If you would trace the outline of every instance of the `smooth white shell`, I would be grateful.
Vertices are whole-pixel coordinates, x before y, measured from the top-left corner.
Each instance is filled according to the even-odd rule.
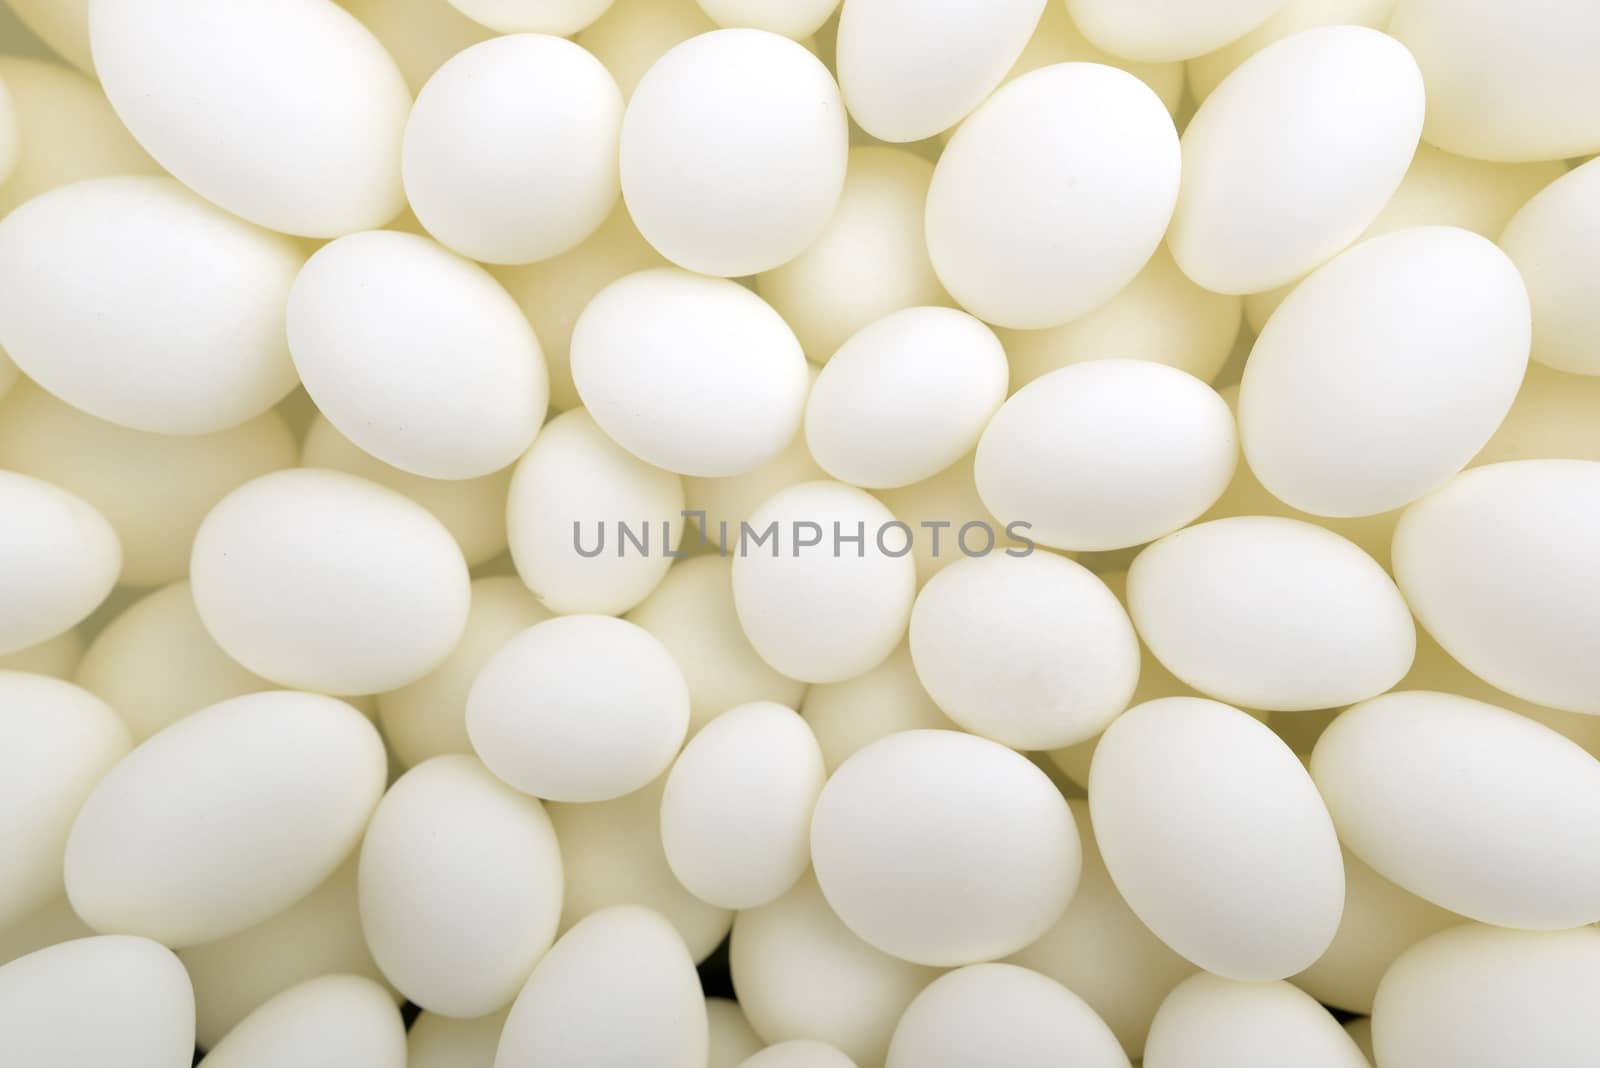
[[[813,457],[834,479],[868,488],[892,488],[918,482],[937,474],[971,451],[1006,395],[1008,376],[1006,353],[991,329],[971,316],[948,308],[916,307],[894,313],[858,331],[830,358],[812,389],[805,413],[806,442]]]
[[[548,378],[536,336],[513,300],[489,273],[426,239],[394,232],[373,232],[342,238],[316,252],[296,279],[288,303],[288,341],[297,369],[316,406],[352,442],[390,465],[420,476],[442,479],[476,478],[508,466],[525,452],[543,420],[548,400]]]
[[[129,733],[112,708],[87,691],[58,679],[12,671],[0,671],[0,839],[6,843],[6,863],[0,870],[0,931],[63,894],[62,862],[73,821],[95,785],[130,749]]]
[[[1393,965],[1380,985],[1372,1019],[1377,1063],[1386,1068],[1498,1068],[1511,1064],[1584,1064],[1596,1053],[1593,1007],[1600,995],[1600,932],[1591,927],[1559,932],[1522,932],[1467,924],[1435,935],[1414,947]]]
[[[1111,877],[1133,911],[1170,947],[1208,971],[1249,983],[1291,976],[1316,960],[1332,941],[1343,908],[1345,880],[1334,826],[1311,779],[1292,750],[1264,725],[1232,707],[1202,699],[1177,697],[1150,701],[1123,714],[1102,735],[1090,769],[1089,798],[1096,838]]]
[[[1426,82],[1429,105],[1424,137],[1438,147],[1467,156],[1496,161],[1552,160],[1600,152],[1600,115],[1591,104],[1600,96],[1600,65],[1594,62],[1595,41],[1600,40],[1600,8],[1580,0],[1533,0],[1510,7],[1493,4],[1462,4],[1448,0],[1401,0],[1387,29],[1415,54]]]
[[[701,34],[669,50],[639,81],[624,116],[621,139],[621,184],[627,206],[644,237],[671,262],[695,272],[732,277],[768,271],[796,257],[823,231],[838,201],[845,179],[848,145],[846,112],[831,74],[814,55],[792,40],[759,30],[730,29]]]
[[[1097,359],[1055,370],[1021,388],[990,421],[977,448],[975,479],[985,505],[1005,523],[1027,524],[1027,535],[1042,544],[1069,550],[1110,550],[1142,544],[1170,533],[1198,518],[1221,497],[1235,471],[1238,449],[1232,414],[1220,396],[1202,381],[1178,369],[1141,360]]]
[[[408,1068],[493,1068],[497,1048],[507,1012],[503,1011],[491,1015],[465,1020],[424,1012],[419,1015],[407,1032]]]
[[[1449,694],[1416,691],[1390,693],[1346,710],[1320,737],[1310,767],[1345,844],[1381,874],[1414,893],[1449,910],[1486,922],[1524,929],[1561,929],[1600,921],[1600,762],[1554,730],[1501,708]]]
[[[618,158],[623,100],[615,82],[600,61],[576,44],[558,37],[525,34],[494,39],[473,46],[448,60],[423,87],[407,122],[402,159],[407,199],[424,227],[445,246],[478,261],[515,264],[547,259],[575,247],[605,221],[619,197]]]
[[[603,615],[567,615],[539,623],[508,641],[482,668],[467,698],[466,725],[475,751],[498,777],[527,794],[568,803],[604,801],[635,792],[666,771],[684,741],[690,717],[689,692],[681,673],[664,644],[638,625]]]
[[[406,1068],[405,1028],[397,1009],[385,989],[368,979],[349,975],[330,975],[311,979],[279,994],[245,1018],[208,1052],[205,1059],[210,1068],[278,1068],[285,1065],[342,1063],[372,1068]]]
[[[1157,248],[1177,202],[1180,164],[1178,139],[1169,113],[1154,92],[1128,72],[1096,64],[1070,63],[1041,68],[1004,85],[962,125],[939,159],[927,199],[927,240],[932,262],[941,282],[960,305],[979,318],[1006,328],[1033,329],[1057,326],[1108,301],[1140,272]]]
[[[1099,47],[1117,56],[1146,61],[1180,60],[1210,52],[1249,32],[1280,8],[1285,0],[1208,0],[1204,3],[1194,3],[1189,0],[1067,0],[1067,9],[1085,36]]]
[[[751,1026],[769,1043],[809,1037],[833,1044],[861,1065],[882,1065],[894,1027],[912,1000],[939,972],[884,954],[852,935],[829,906],[812,875],[807,874],[787,895],[768,905],[738,913],[733,930],[729,957],[734,989]]]
[[[1406,174],[1422,128],[1424,106],[1422,78],[1411,56],[1394,39],[1364,26],[1336,26],[1310,29],[1269,46],[1242,64],[1204,101],[1183,136],[1184,177],[1168,240],[1180,268],[1201,286],[1224,293],[1251,293],[1279,286],[1298,278],[1348,245],[1375,219]]]
[[[301,465],[339,471],[385,486],[422,505],[450,531],[470,568],[478,566],[505,552],[508,544],[505,512],[512,472],[509,467],[477,479],[434,479],[404,471],[385,463],[353,443],[318,411],[303,435]]]
[[[276,691],[233,698],[191,715],[144,742],[99,782],[79,813],[68,842],[65,861],[66,889],[76,911],[96,930],[147,935],[171,946],[191,945],[234,934],[287,908],[326,879],[355,846],[386,783],[386,760],[379,735],[360,713],[343,702],[313,694]]]
[[[522,1068],[534,1065],[560,1065],[564,1068],[609,1068],[621,1065],[650,1065],[654,1068],[702,1068],[708,1057],[708,1026],[698,976],[680,938],[659,914],[634,906],[622,906],[594,913],[565,934],[545,956],[512,1006],[495,1061],[496,1068]]]
[[[788,321],[812,363],[825,364],[850,335],[893,312],[912,307],[947,304],[949,300],[935,274],[927,252],[924,221],[927,195],[934,168],[931,162],[902,148],[872,144],[851,147],[844,187],[835,211],[821,235],[796,258],[756,277],[756,291]]]
[[[275,411],[214,434],[177,436],[133,430],[89,416],[28,383],[10,392],[0,413],[0,467],[45,480],[86,500],[116,529],[123,553],[121,584],[142,587],[160,586],[186,576],[193,537],[205,515],[224,495],[254,477],[295,465],[299,456],[295,437]]]
[[[122,122],[163,166],[198,193],[229,211],[269,229],[313,237],[330,237],[383,225],[404,207],[398,154],[411,95],[396,63],[358,20],[329,0],[237,0],[223,5],[204,0],[93,0],[89,23],[97,73]],[[294,77],[284,77],[285,64],[292,64]]]
[[[206,630],[195,607],[189,582],[179,582],[152,592],[124,609],[96,635],[78,666],[73,680],[106,701],[127,725],[135,745],[191,713],[227,699],[274,688],[271,683],[243,667],[225,653]]]
[[[1213,975],[1198,974],[1182,982],[1167,996],[1153,1022],[1143,1064],[1148,1068],[1223,1068],[1277,1068],[1290,1064],[1298,1068],[1370,1068],[1355,1042],[1328,1011],[1306,994],[1285,982],[1257,983],[1236,982]]]
[[[1392,687],[1408,670],[1415,652],[1415,629],[1405,601],[1379,564],[1349,541],[1310,523],[1275,517],[1247,516],[1210,521],[1175,533],[1143,550],[1129,567],[1128,604],[1135,627],[1154,655],[1179,679],[1208,696],[1248,708],[1293,711],[1335,707],[1374,696]]]
[[[554,830],[540,803],[500,783],[473,756],[445,755],[420,764],[398,780],[377,808],[361,849],[359,879],[361,919],[366,938],[383,973],[406,997],[429,1010],[459,1017],[480,1016],[506,1006],[554,940],[562,903],[563,864]]]
[[[782,705],[761,702],[730,709],[717,717],[689,742],[668,775],[662,801],[661,830],[665,854],[675,876],[697,897],[730,910],[762,906],[783,895],[799,880],[810,864],[809,832],[812,812],[826,776],[821,749],[805,720]]]
[[[914,0],[850,0],[842,6],[838,27],[837,66],[842,92],[853,119],[873,137],[890,142],[909,142],[931,137],[957,124],[1000,84],[1030,39],[1047,0],[992,0],[981,5],[924,4]]]
[[[0,968],[0,1051],[14,1065],[115,1066],[119,1068],[179,1068],[193,1059],[194,1011],[190,985],[182,966],[169,950],[154,942],[138,937],[105,936],[73,940],[30,954]]]
[[[1035,942],[1007,960],[1048,977],[1080,996],[1114,1033],[1130,1058],[1141,1058],[1152,1018],[1170,989],[1197,969],[1161,941],[1135,916],[1111,880],[1093,835],[1087,801],[1074,799],[1069,803],[1081,832],[1083,851],[1082,875],[1072,900],[1059,922]]]
[[[1526,369],[1530,338],[1529,299],[1513,262],[1488,240],[1462,229],[1424,226],[1374,238],[1345,252],[1298,285],[1266,324],[1246,363],[1239,399],[1241,439],[1252,472],[1273,495],[1303,512],[1343,517],[1373,515],[1401,507],[1446,483],[1486,444],[1511,407]]]
[[[830,772],[863,747],[887,735],[913,729],[957,729],[929,696],[917,676],[909,644],[902,644],[885,661],[866,673],[842,682],[812,686],[806,690],[801,712],[814,733],[821,748],[827,768]]]
[[[1109,1028],[1080,997],[1055,981],[1014,964],[983,963],[953,971],[934,981],[910,1004],[894,1031],[885,1068],[972,1068],[977,1065],[1004,1064],[1011,1068],[1039,1068],[1070,1063],[1076,1068],[1127,1068],[1129,1061]]]
[[[1057,748],[1092,738],[1126,708],[1139,678],[1139,642],[1121,604],[1103,582],[1082,566],[1047,552],[1019,558],[997,554],[958,561],[927,581],[913,608],[909,642],[918,678],[945,714],[966,729],[1024,751]]]
[[[467,703],[471,688],[486,664],[515,636],[552,616],[515,575],[500,575],[473,580],[471,602],[465,630],[451,653],[433,672],[404,687],[377,696],[379,722],[390,750],[402,765],[410,767],[432,757],[449,753],[469,754],[473,752],[466,721]]]
[[[734,535],[733,587],[738,618],[760,656],[781,673],[808,682],[842,681],[865,672],[886,658],[905,635],[915,591],[915,566],[908,554],[891,555],[903,545],[902,533],[888,526],[897,520],[880,502],[863,491],[836,482],[818,481],[793,486],[772,496]],[[835,543],[838,535],[863,538],[859,544]],[[758,547],[754,538],[776,531]]]
[[[607,11],[613,0],[448,0],[452,5],[470,18],[501,33],[533,32],[564,36],[570,35],[585,28]]]
[[[825,897],[847,927],[869,944],[903,959],[934,966],[952,966],[1000,957],[1026,946],[1057,921],[1076,888],[1081,861],[1078,833],[1066,803],[1050,781],[1023,756],[987,740],[950,731],[918,730],[891,735],[860,750],[833,773],[818,800],[811,828],[812,860]]]
[[[0,654],[11,654],[60,635],[86,617],[107,597],[118,580],[122,557],[117,535],[105,518],[88,503],[48,482],[8,471],[0,471],[0,587],[5,595],[0,601]]]
[[[675,928],[696,963],[709,957],[728,933],[734,914],[694,897],[673,875],[664,852],[661,830],[661,807],[666,775],[643,789],[610,801],[572,804],[552,803],[547,807],[560,842],[566,881],[561,923],[563,932],[595,912],[617,905],[638,905],[660,914]]]
[[[231,936],[181,949],[178,954],[195,988],[196,1043],[209,1050],[242,1019],[280,993],[317,976],[338,974],[363,977],[382,984],[392,1003],[402,1000],[386,983],[368,947],[360,922],[357,887],[358,856],[352,853],[333,875],[302,899],[259,924]]]
[[[796,39],[802,40],[817,32],[839,6],[840,0],[698,0],[698,5],[717,25],[725,27],[748,27],[766,30]]]
[[[1600,463],[1575,460],[1532,460],[1491,465],[1469,471],[1407,510],[1394,534],[1394,575],[1419,621],[1449,654],[1486,682],[1525,700],[1574,712],[1600,715],[1600,661],[1595,657],[1595,606],[1600,597]]]
[[[681,477],[643,462],[605,435],[588,412],[578,408],[551,420],[514,470],[507,506],[507,524],[511,554],[518,574],[546,607],[555,613],[592,612],[619,614],[633,608],[658,585],[672,564],[684,531],[684,489]],[[625,522],[634,538],[649,538],[650,551],[623,550],[618,522]]]
[[[599,292],[576,321],[571,340],[571,370],[577,392],[597,424],[618,443],[645,462],[685,475],[716,478],[746,473],[776,456],[800,429],[809,381],[804,353],[790,328],[765,302],[735,282],[664,268],[628,275]]]
[[[760,658],[741,628],[733,598],[732,561],[715,553],[677,562],[652,594],[627,617],[651,633],[665,645],[688,684],[691,704],[690,736],[726,710],[751,702],[766,701],[797,708],[806,690],[805,684],[781,675]]]
[[[469,577],[458,547],[448,531],[420,505],[374,483],[329,470],[293,469],[257,478],[229,495],[210,513],[196,536],[191,571],[194,598],[202,620],[219,645],[245,667],[281,685],[341,694],[366,694],[400,687],[432,671],[449,653],[464,629],[469,603]]]
[[[1596,250],[1600,248],[1600,164],[1592,160],[1558,178],[1526,202],[1506,226],[1499,240],[1526,282],[1534,314],[1533,358],[1545,366],[1577,374],[1600,375],[1600,308],[1592,298],[1600,273],[1596,266]]]
[[[13,212],[0,224],[0,343],[25,374],[62,400],[96,417],[139,430],[168,434],[201,434],[224,430],[259,415],[286,395],[296,382],[285,339],[284,311],[291,284],[305,257],[295,241],[256,228],[202,201],[170,179],[134,176],[96,179],[52,190]]]

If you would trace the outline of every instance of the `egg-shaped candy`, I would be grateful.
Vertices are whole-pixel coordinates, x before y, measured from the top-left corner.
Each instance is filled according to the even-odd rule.
[[[0,471],[0,513],[6,520],[0,527],[0,588],[6,592],[0,603],[0,654],[10,654],[58,636],[88,616],[109,595],[120,574],[122,557],[119,539],[109,522],[86,501],[45,481],[7,471]]]

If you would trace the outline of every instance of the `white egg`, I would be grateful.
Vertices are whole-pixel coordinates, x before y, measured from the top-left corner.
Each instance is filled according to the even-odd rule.
[[[702,1068],[708,1056],[708,1026],[698,976],[680,938],[659,914],[631,905],[598,911],[573,927],[546,954],[511,1007],[495,1061],[496,1068],[521,1068],[533,1065],[560,1065],[564,1068],[596,1068],[648,1064],[656,1068]]]
[[[299,450],[288,426],[276,412],[269,412],[227,430],[196,435],[151,434],[100,420],[62,403],[31,384],[23,384],[7,397],[0,419],[0,467],[42,479],[79,496],[96,508],[114,527],[123,550],[122,584],[144,587],[164,585],[187,575],[193,537],[204,517],[224,495],[257,476],[296,465]]]
[[[1213,51],[1244,35],[1271,16],[1285,0],[1212,0],[1200,5],[1180,0],[1067,0],[1067,9],[1086,37],[1099,47],[1117,56],[1146,61],[1182,60]]]
[[[1600,164],[1592,160],[1557,179],[1529,200],[1509,222],[1499,240],[1526,282],[1533,310],[1533,358],[1547,367],[1577,374],[1600,375],[1600,310],[1591,298],[1597,281],[1596,250],[1600,248]]]
[[[982,963],[952,971],[934,981],[916,997],[898,1023],[889,1048],[886,1068],[974,1068],[979,1065],[1004,1064],[1010,1068],[1039,1068],[1068,1063],[1078,1068],[1127,1068],[1129,1061],[1110,1029],[1080,997],[1053,980],[1013,964]]]
[[[204,0],[93,0],[89,23],[96,71],[121,120],[148,151],[179,180],[223,208],[263,227],[311,237],[328,237],[381,226],[404,208],[398,154],[411,95],[398,67],[376,38],[353,16],[329,0],[246,0],[220,5]]]
[[[665,268],[630,274],[600,291],[584,310],[571,333],[571,369],[577,392],[597,424],[615,441],[646,462],[686,476],[719,477],[746,473],[773,458],[794,438],[803,418],[809,381],[805,356],[792,331],[766,303],[736,282]]]
[[[835,1047],[822,1042],[809,1039],[796,1039],[770,1046],[740,1062],[737,1068],[857,1068],[856,1063]]]
[[[602,15],[612,5],[612,0],[448,0],[452,5],[470,18],[503,34],[530,32],[567,36],[584,29]]]
[[[826,472],[840,481],[868,488],[892,488],[918,482],[937,474],[971,451],[1006,396],[1008,373],[1005,350],[988,326],[961,311],[938,307],[915,307],[896,312],[863,328],[844,343],[818,376],[805,410],[805,434],[811,454]]]
[[[1021,750],[1054,749],[1095,737],[1127,706],[1139,678],[1139,642],[1121,604],[1103,582],[1077,563],[1043,551],[1023,558],[998,555],[960,560],[932,577],[915,600],[910,629],[910,646],[918,677],[943,712],[965,729]]]
[[[65,857],[65,887],[76,911],[96,930],[145,935],[177,948],[235,934],[292,905],[331,875],[357,843],[386,782],[386,761],[379,735],[359,712],[340,701],[313,694],[278,691],[233,698],[191,715],[144,742],[97,783],[74,822]]]
[[[1232,415],[1225,401],[1204,382],[1180,370],[1144,360],[1096,359],[1048,373],[1018,390],[987,425],[977,449],[975,478],[984,503],[1002,521],[1026,529],[1028,537],[1045,545],[1070,550],[1105,550],[1132,547],[1169,534],[1198,518],[1222,496],[1234,474],[1239,449]]]
[[[1426,83],[1429,104],[1425,138],[1442,149],[1476,158],[1501,161],[1553,160],[1600,152],[1600,115],[1590,104],[1600,93],[1600,66],[1594,62],[1594,45],[1600,32],[1600,8],[1577,0],[1534,0],[1511,7],[1492,4],[1463,5],[1446,0],[1400,0],[1387,29],[1416,55]]]
[[[1394,539],[1394,572],[1418,621],[1454,659],[1491,685],[1528,701],[1573,712],[1600,714],[1600,661],[1596,660],[1593,605],[1600,602],[1600,559],[1593,550],[1600,535],[1600,463],[1576,460],[1531,460],[1490,465],[1465,472],[1436,493],[1411,506],[1402,517]]]
[[[832,1044],[861,1065],[882,1065],[895,1026],[912,1000],[939,972],[887,955],[862,941],[847,929],[825,900],[814,877],[808,874],[787,894],[771,904],[739,913],[734,924],[729,957],[733,986],[752,1027],[768,1043],[810,1038]]]
[[[796,258],[755,278],[756,291],[790,324],[811,362],[825,364],[848,338],[859,330],[892,313],[911,307],[948,304],[949,300],[932,268],[925,241],[925,206],[934,168],[931,162],[904,149],[870,143],[851,147],[845,183],[837,207],[822,234]]]
[[[1073,364],[1109,358],[1143,360],[1167,364],[1209,383],[1217,378],[1233,349],[1241,327],[1241,300],[1237,296],[1213,293],[1198,286],[1179,270],[1165,244],[1160,246],[1140,274],[1107,303],[1056,328],[1025,331],[999,330],[1011,366],[1011,387],[1014,392],[1046,374]]]
[[[1047,0],[994,0],[982,5],[929,5],[910,0],[849,0],[840,11],[836,65],[844,97],[852,117],[871,135],[886,142],[909,142],[928,138],[957,124],[999,85],[1029,41]]]
[[[1353,1013],[1370,1014],[1378,984],[1390,965],[1408,948],[1429,935],[1463,922],[1462,917],[1439,907],[1392,883],[1346,849],[1343,854],[1346,894],[1339,929],[1329,947],[1315,963],[1288,980],[1321,1003]]]
[[[508,1010],[486,1016],[469,1019],[459,1019],[428,1012],[421,1012],[407,1032],[408,1068],[493,1068],[497,1048]]]
[[[304,435],[301,462],[303,466],[339,471],[385,486],[422,505],[446,527],[457,542],[468,566],[478,566],[505,552],[508,544],[505,513],[512,469],[508,467],[481,477],[465,479],[434,479],[404,471],[383,462],[345,437],[325,416],[318,411]]]
[[[735,602],[740,622],[755,649],[769,665],[787,676],[807,682],[839,682],[865,672],[886,658],[905,635],[915,592],[915,565],[907,554],[909,534],[893,526],[897,520],[880,502],[863,491],[833,481],[799,483],[772,496],[737,532],[732,573]]]
[[[757,908],[784,895],[810,867],[809,834],[812,812],[826,776],[821,750],[806,721],[789,708],[770,703],[752,703],[725,711],[689,742],[668,775],[662,801],[661,829],[665,854],[675,876],[697,897],[727,909]]]
[[[200,200],[170,179],[133,176],[96,179],[59,188],[33,199],[0,222],[0,343],[21,370],[47,391],[91,415],[132,429],[164,434],[207,434],[232,427],[262,414],[291,390],[297,380],[286,343],[284,316],[289,289],[305,257],[297,242],[252,226]]]
[[[96,784],[130,749],[129,733],[112,708],[86,690],[53,678],[11,671],[0,671],[0,836],[6,843],[6,863],[0,875],[0,931],[5,929],[64,893],[62,865],[72,824]]]
[[[357,17],[378,39],[396,62],[414,95],[437,69],[455,55],[493,36],[488,28],[469,19],[445,0],[339,0],[341,6]]]
[[[164,173],[127,132],[97,83],[53,61],[18,55],[0,56],[0,76],[10,97],[18,125],[18,157],[11,175],[0,187],[0,217],[33,197],[66,184],[102,176]],[[52,7],[71,7],[62,0],[36,0]],[[86,9],[84,51],[87,57]]]
[[[709,1031],[709,1054],[707,1068],[739,1068],[746,1058],[761,1051],[766,1045],[749,1025],[739,1004],[726,998],[708,997],[706,1003]]]
[[[562,902],[563,861],[551,822],[540,803],[499,782],[473,756],[447,755],[427,761],[403,775],[387,793],[374,814],[360,853],[359,890],[361,920],[368,944],[384,975],[410,1000],[428,1010],[458,1017],[480,1016],[507,1006],[555,938]]]
[[[432,757],[449,753],[472,754],[466,719],[469,690],[487,663],[515,636],[552,616],[517,577],[501,575],[473,580],[466,629],[450,654],[433,672],[401,688],[377,696],[379,721],[387,744],[403,766],[413,766]]]
[[[1180,147],[1170,115],[1154,92],[1128,72],[1096,64],[1071,63],[1041,68],[1005,85],[965,121],[939,159],[929,192],[926,223],[929,252],[940,281],[961,306],[979,318],[1010,329],[1037,329],[1056,326],[1103,305],[1138,275],[1160,243],[1178,197]]]
[[[838,201],[845,180],[848,140],[845,110],[832,76],[817,58],[792,40],[760,30],[730,29],[701,34],[671,49],[646,72],[633,93],[624,117],[621,138],[621,185],[628,208],[645,239],[673,263],[699,273],[732,277],[768,271],[796,257],[822,233]]]
[[[1561,932],[1526,932],[1467,924],[1438,934],[1418,944],[1393,964],[1380,986],[1371,1020],[1376,1062],[1386,1068],[1501,1068],[1505,1065],[1582,1064],[1593,1059],[1597,1049],[1592,1008],[1600,994],[1600,932],[1589,926]]]
[[[1373,515],[1403,506],[1446,483],[1484,446],[1509,410],[1525,373],[1530,340],[1529,296],[1511,260],[1487,239],[1454,227],[1420,227],[1381,236],[1353,247],[1299,284],[1266,324],[1247,361],[1239,397],[1240,432],[1250,469],[1270,493],[1294,507],[1313,514],[1343,517]]]
[[[1398,0],[1284,0],[1268,18],[1243,35],[1220,47],[1189,59],[1184,63],[1188,85],[1197,104],[1203,102],[1227,76],[1243,62],[1269,45],[1301,31],[1327,25],[1357,25],[1384,30]]]
[[[1142,1056],[1151,1022],[1167,992],[1196,969],[1153,934],[1130,909],[1109,876],[1093,835],[1087,801],[1073,800],[1069,803],[1080,828],[1083,850],[1083,866],[1079,886],[1061,920],[1036,941],[1007,960],[1051,978],[1082,998],[1115,1034],[1127,1055],[1135,1060]]]
[[[615,78],[625,98],[630,97],[645,73],[669,50],[689,39],[718,28],[695,0],[613,0],[604,14],[579,33],[574,40],[602,61]]]
[[[119,578],[122,556],[117,534],[104,517],[87,502],[49,483],[10,471],[0,471],[0,545],[0,587],[6,594],[0,601],[0,653],[10,654],[58,636],[85,618],[106,598]]]
[[[1335,1018],[1311,997],[1285,982],[1239,982],[1208,974],[1197,974],[1177,986],[1164,1001],[1153,1022],[1143,1064],[1148,1068],[1195,1068],[1202,1065],[1232,1068],[1274,1068],[1291,1064],[1299,1068],[1370,1068],[1364,1056]]]
[[[402,999],[385,981],[366,943],[360,920],[357,888],[358,856],[352,853],[333,875],[305,897],[260,923],[229,937],[180,949],[179,956],[193,984],[196,1018],[196,1043],[209,1050],[248,1015],[280,993],[310,979],[326,975],[360,976],[382,984],[392,1004]]]
[[[327,470],[294,469],[260,477],[228,495],[207,517],[196,537],[191,570],[193,595],[202,621],[220,646],[245,667],[281,685],[341,694],[367,694],[397,688],[428,674],[444,660],[464,630],[469,604],[469,577],[459,549],[448,531],[421,506],[375,483]]]
[[[781,34],[801,41],[817,32],[839,6],[841,0],[697,0],[699,6],[718,26],[755,28]]]
[[[516,461],[527,449],[543,420],[548,402],[548,378],[536,336],[513,300],[488,272],[417,235],[374,231],[339,239],[315,253],[295,280],[287,311],[289,347],[308,394],[328,420],[354,443],[389,465],[433,479],[464,479],[485,476]]]
[[[1361,26],[1332,26],[1308,30],[1272,44],[1241,64],[1203,103],[1183,134],[1183,182],[1168,239],[1177,263],[1190,278],[1206,288],[1227,293],[1253,293],[1293,281],[1348,246],[1377,217],[1406,174],[1422,129],[1424,102],[1422,75],[1406,49],[1387,35]]]
[[[677,562],[647,599],[628,614],[628,619],[653,634],[668,650],[688,685],[691,705],[690,736],[725,711],[753,702],[770,702],[790,708],[798,707],[806,690],[805,684],[781,675],[761,659],[740,626],[733,596],[732,561],[725,557],[709,554]]]
[[[1089,797],[1096,838],[1112,880],[1135,914],[1174,950],[1208,971],[1248,983],[1286,978],[1317,960],[1333,939],[1344,903],[1344,876],[1335,828],[1313,782],[1293,752],[1269,728],[1236,709],[1210,700],[1176,697],[1150,701],[1123,714],[1101,736],[1090,768]]]
[[[448,60],[424,85],[407,121],[402,160],[407,199],[423,226],[444,245],[476,261],[512,264],[543,260],[573,249],[604,222],[620,196],[617,156],[624,102],[614,80],[599,60],[576,44],[558,37],[522,33],[476,44]]]
[[[1310,766],[1344,842],[1378,872],[1408,890],[1447,909],[1481,921],[1525,929],[1560,929],[1600,921],[1600,763],[1570,740],[1525,717],[1488,704],[1447,694],[1420,691],[1391,693],[1348,709],[1329,726],[1317,744]]]
[[[546,607],[555,613],[592,612],[619,614],[636,606],[659,584],[673,562],[684,533],[684,489],[681,477],[641,461],[604,434],[586,409],[574,409],[551,421],[516,467],[509,492],[507,518],[510,551],[518,574]]]
[[[192,1061],[194,1041],[194,1009],[190,984],[181,964],[167,948],[143,938],[115,935],[73,940],[33,953],[0,968],[0,1053],[8,1063],[19,1065],[115,1065],[119,1068],[177,1068]]]
[[[208,1052],[205,1059],[210,1068],[272,1068],[292,1064],[310,1065],[322,1060],[361,1065],[365,1068],[406,1068],[405,1028],[397,1008],[385,990],[369,979],[347,975],[329,975],[311,979],[285,991],[253,1011]]]
[[[482,668],[467,697],[466,727],[476,753],[498,777],[525,793],[553,801],[594,802],[621,797],[647,785],[668,769],[686,737],[690,711],[688,688],[668,649],[657,639],[638,625],[604,615],[569,615],[539,623],[508,641]]]
[[[1128,604],[1135,627],[1154,655],[1179,679],[1204,694],[1245,708],[1296,711],[1330,708],[1373,697],[1391,688],[1408,670],[1415,652],[1415,629],[1405,601],[1378,563],[1343,537],[1306,522],[1275,517],[1247,516],[1210,521],[1172,534],[1142,551],[1128,570]]]
[[[271,683],[238,664],[221,649],[206,630],[194,604],[190,583],[178,582],[148,594],[111,619],[86,649],[73,681],[108,702],[127,726],[135,745],[191,713],[227,699],[274,688]]]
[[[932,699],[917,676],[909,644],[902,644],[887,659],[866,673],[841,682],[813,686],[806,690],[801,711],[821,747],[827,769],[830,773],[858,750],[887,735],[915,729],[957,729]]]
[[[1060,918],[1077,885],[1081,859],[1077,829],[1067,805],[1049,779],[1021,755],[988,740],[955,732],[921,730],[892,735],[861,749],[832,773],[818,801],[811,826],[811,856],[819,883],[831,907],[857,936],[884,952],[927,966],[953,966],[1001,957],[1029,945]]]
[[[560,842],[566,882],[560,928],[567,931],[590,914],[619,905],[638,905],[660,914],[673,926],[696,962],[707,959],[728,934],[733,913],[694,897],[674,876],[665,855],[661,830],[662,802],[666,775],[643,789],[610,801],[572,804],[551,803],[548,808]]]

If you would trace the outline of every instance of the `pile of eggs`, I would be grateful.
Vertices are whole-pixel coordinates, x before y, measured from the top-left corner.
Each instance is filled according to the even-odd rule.
[[[1580,1068],[1600,1061],[1600,158],[1600,4],[1585,0],[16,0],[0,71],[0,1066],[29,1068],[623,1068]]]

